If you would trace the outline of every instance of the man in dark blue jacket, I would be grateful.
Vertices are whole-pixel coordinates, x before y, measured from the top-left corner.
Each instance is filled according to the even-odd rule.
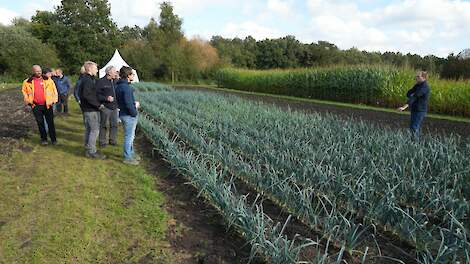
[[[55,72],[55,76],[52,78],[54,81],[57,89],[59,102],[56,106],[57,112],[59,113],[63,112],[64,114],[68,113],[68,97],[71,86],[71,85],[70,81],[68,77],[64,75],[62,69],[58,68]]]
[[[123,124],[124,128],[124,142],[123,146],[124,152],[124,163],[134,165],[138,165],[140,158],[134,151],[133,143],[135,136],[135,131],[137,124],[137,120],[139,103],[135,101],[133,92],[133,88],[129,84],[134,80],[134,76],[132,68],[124,66],[120,71],[120,79],[117,83],[116,92],[117,101],[119,110],[119,116]]]
[[[414,139],[417,140],[420,134],[421,126],[427,112],[430,94],[430,88],[427,82],[427,71],[419,71],[416,76],[416,84],[407,92],[407,96],[408,100],[407,104],[397,110],[401,111],[405,111],[409,106],[411,112],[410,125],[410,130]]]

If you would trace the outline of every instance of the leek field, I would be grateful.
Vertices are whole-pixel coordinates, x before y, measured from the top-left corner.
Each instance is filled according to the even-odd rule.
[[[236,69],[227,68],[219,70],[216,75],[216,79],[219,86],[227,88],[255,92],[274,94],[351,103],[356,103],[386,107],[396,107],[406,102],[406,92],[414,85],[416,72],[411,70],[402,70],[390,67],[354,66],[339,67],[283,70],[270,70],[264,71]],[[470,81],[454,81],[441,79],[431,74],[427,82],[431,85],[430,113],[470,117]]]
[[[342,120],[332,115],[309,114],[282,110],[265,104],[246,101],[239,98],[192,91],[177,91],[159,84],[141,83],[135,85],[137,100],[141,102],[142,109],[138,125],[168,162],[196,188],[204,199],[218,210],[230,228],[234,229],[251,244],[253,256],[260,257],[270,263],[470,263],[470,140],[453,137],[426,136],[419,142],[412,141],[407,131],[380,127],[354,120]],[[264,200],[270,201],[275,207],[289,215],[287,221],[279,222],[263,210]],[[288,232],[294,223],[302,226],[305,232],[294,235]]]

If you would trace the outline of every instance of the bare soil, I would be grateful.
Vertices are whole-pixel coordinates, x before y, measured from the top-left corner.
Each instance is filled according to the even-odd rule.
[[[165,194],[167,200],[165,204],[165,208],[173,218],[169,221],[168,226],[167,238],[172,248],[171,251],[177,263],[186,264],[194,263],[209,264],[248,263],[250,256],[251,246],[233,230],[228,229],[221,215],[212,207],[199,197],[196,189],[187,183],[183,177],[174,170],[172,170],[170,166],[159,153],[152,150],[152,144],[141,134],[137,139],[139,148],[146,158],[152,160],[148,165],[147,169],[158,177],[156,184],[156,189]],[[251,263],[256,264],[265,262],[259,259],[253,259]]]
[[[26,151],[30,151],[32,150],[21,143],[20,139],[27,137],[27,136],[31,129],[36,128],[36,123],[32,114],[28,108],[24,106],[20,87],[0,92],[0,146],[1,144],[0,153],[0,157],[4,158],[10,155],[13,150]]]

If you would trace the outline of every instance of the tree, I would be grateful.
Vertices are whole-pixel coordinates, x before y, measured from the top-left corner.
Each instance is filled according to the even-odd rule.
[[[143,40],[144,38],[144,30],[138,26],[136,25],[133,27],[125,26],[120,30],[121,36],[120,38],[123,43],[126,43],[127,41],[138,40]]]
[[[190,74],[185,77],[190,79],[195,80],[202,78],[206,78],[207,79],[212,72],[219,63],[219,58],[217,52],[217,50],[208,43],[200,38],[196,37],[188,42],[184,42],[184,49],[187,67],[185,70],[185,72]]]
[[[11,27],[0,26],[0,35],[2,39],[0,43],[0,74],[16,80],[19,80],[27,77],[30,73],[31,65],[38,64],[42,66],[55,67],[60,63],[55,50],[51,47],[43,43],[38,39],[34,37],[22,27],[10,26]]]
[[[127,62],[139,72],[140,79],[149,81],[156,79],[155,73],[160,64],[156,57],[152,48],[149,44],[147,40],[130,40],[126,41],[120,51]]]
[[[55,44],[51,41],[54,40],[53,36],[56,32],[57,25],[58,21],[57,16],[55,13],[47,11],[36,11],[36,13],[31,19],[31,32],[35,37],[39,38],[42,42],[46,43]]]
[[[149,45],[151,46],[156,59],[161,62],[157,67],[155,72],[158,77],[167,78],[171,78],[172,82],[176,80],[181,72],[183,57],[183,48],[182,41],[185,41],[181,27],[183,22],[180,17],[173,13],[173,7],[170,2],[162,2],[160,5],[161,12],[159,17],[158,24],[153,17],[143,31],[143,37],[147,40]]]
[[[69,72],[76,73],[85,60],[93,60],[102,65],[111,56],[114,49],[120,45],[119,34],[117,27],[110,17],[110,6],[107,0],[85,0],[81,1],[69,0],[62,0],[60,5],[56,8],[55,13],[47,12],[39,12],[32,18],[33,26],[33,33],[38,35],[44,42],[54,44],[65,67]]]
[[[178,15],[174,14],[172,4],[169,2],[162,2],[160,6],[161,11],[159,23],[160,23],[159,28],[161,31],[165,41],[168,46],[177,43],[184,37],[184,33],[182,31],[182,25],[183,21]]]

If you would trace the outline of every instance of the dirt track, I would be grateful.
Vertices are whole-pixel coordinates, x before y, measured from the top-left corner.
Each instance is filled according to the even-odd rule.
[[[370,110],[356,109],[330,105],[290,100],[266,96],[244,94],[240,93],[227,91],[217,90],[209,88],[192,87],[184,86],[177,86],[174,88],[189,90],[204,91],[227,95],[235,95],[242,98],[256,101],[260,101],[278,106],[282,108],[289,108],[295,110],[308,112],[327,113],[335,114],[341,117],[350,118],[350,117],[368,122],[374,123],[380,125],[398,128],[407,128],[409,124],[409,115],[404,115]],[[432,118],[427,117],[423,124],[423,133],[429,133],[443,135],[455,134],[464,137],[470,137],[470,123],[450,121]]]

